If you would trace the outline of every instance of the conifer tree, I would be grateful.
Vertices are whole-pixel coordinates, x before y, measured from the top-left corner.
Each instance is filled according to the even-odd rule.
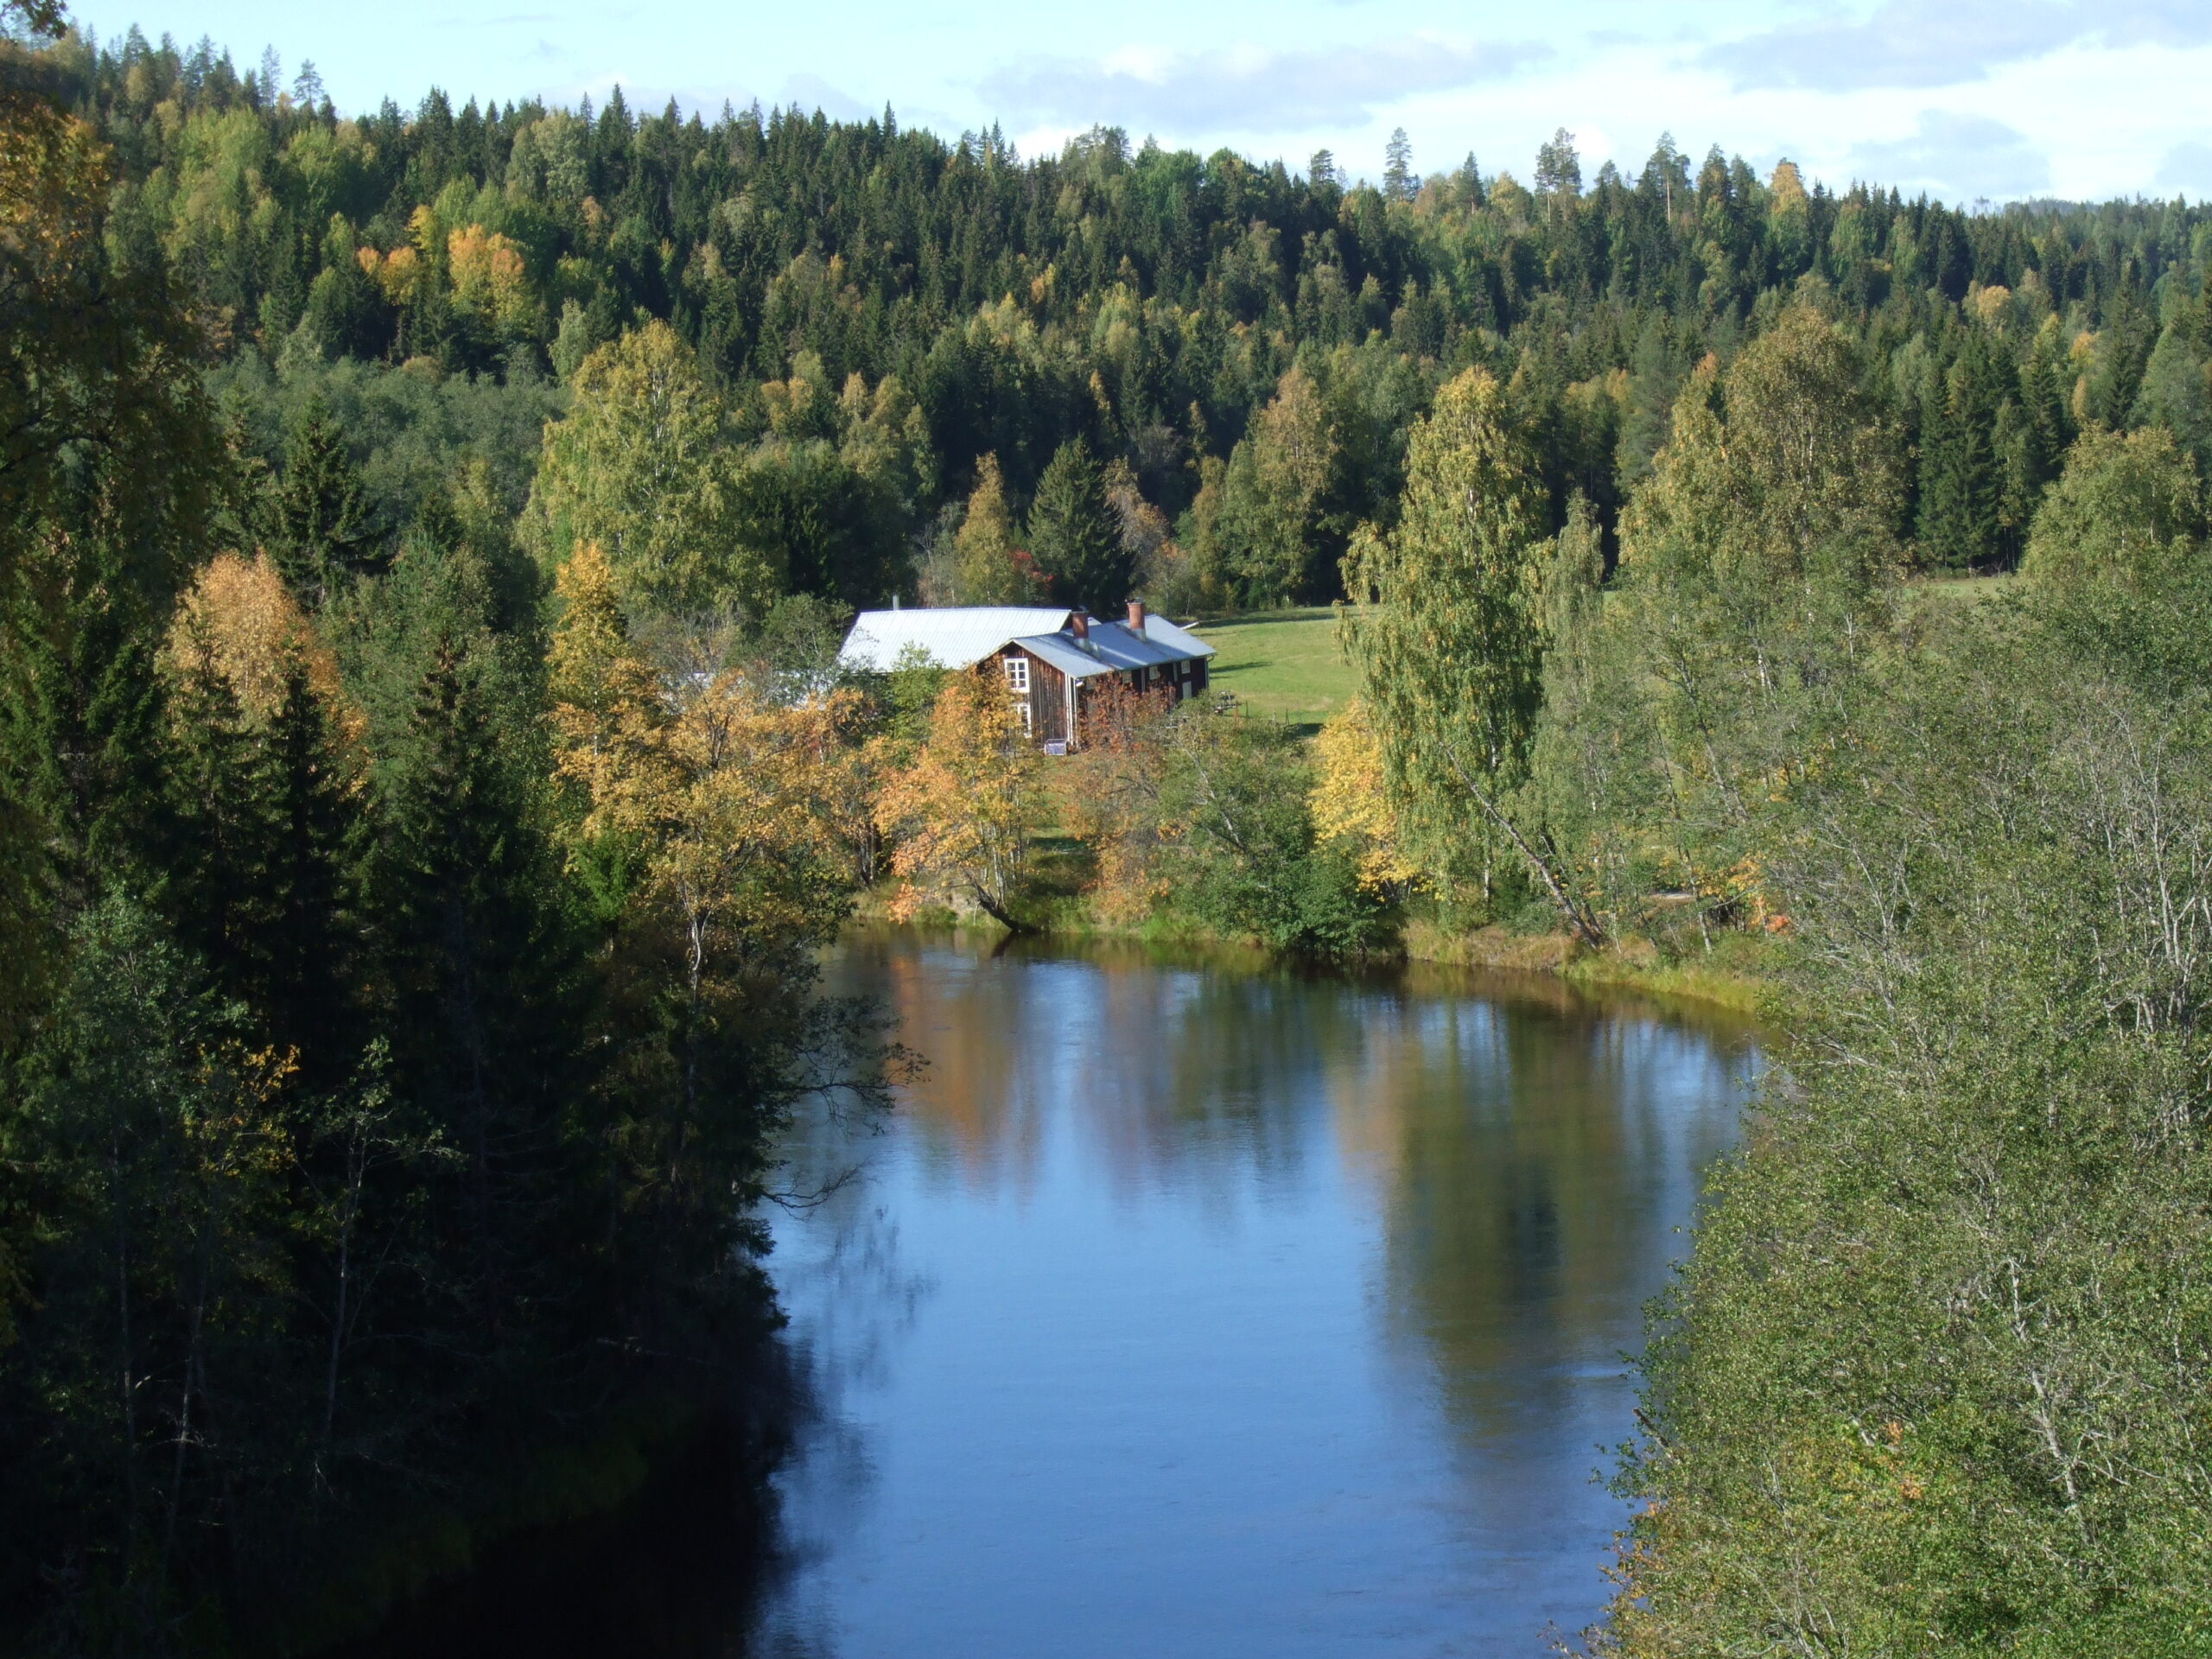
[[[257,998],[274,1040],[299,1052],[308,1081],[332,1084],[353,1055],[349,987],[359,983],[358,935],[349,927],[365,830],[330,707],[312,683],[306,661],[297,651],[287,654],[280,705],[260,737],[267,750],[275,838],[267,863],[266,917],[253,954],[260,978]]]
[[[181,938],[232,995],[244,996],[258,988],[250,962],[270,923],[270,859],[276,836],[269,757],[251,729],[208,640],[189,629],[171,653],[175,687],[169,700],[173,731],[168,768],[175,797],[175,849],[168,863],[168,898]]]
[[[1119,609],[1132,587],[1135,573],[1106,493],[1103,472],[1080,436],[1061,446],[1042,476],[1027,519],[1033,554],[1061,601],[1105,614]]]
[[[1386,200],[1411,201],[1418,182],[1411,169],[1411,144],[1405,130],[1402,127],[1393,130],[1386,146],[1386,162],[1382,192]]]
[[[2164,329],[2146,365],[2143,384],[2131,416],[2134,424],[2158,424],[2171,432],[2180,448],[2195,459],[2201,476],[2212,476],[2212,386],[2209,386],[2204,359],[2190,342],[2187,330],[2177,323]]]
[[[320,607],[352,577],[376,568],[376,540],[359,475],[343,434],[319,395],[309,402],[288,438],[282,475],[270,499],[270,521],[278,566],[305,603]]]
[[[954,540],[954,570],[959,602],[973,605],[1018,605],[1035,602],[1041,595],[1038,569],[1027,550],[1020,548],[995,454],[986,454],[978,464],[978,477]]]
[[[1918,527],[1922,562],[1931,568],[1961,572],[1993,565],[2001,548],[2003,480],[1995,439],[2002,379],[2011,376],[1977,329],[1942,374],[1931,378],[1928,408],[1923,418],[1923,450]]]

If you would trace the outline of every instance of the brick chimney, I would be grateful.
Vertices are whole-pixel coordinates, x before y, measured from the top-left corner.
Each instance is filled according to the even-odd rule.
[[[1070,623],[1073,637],[1079,642],[1088,641],[1090,619],[1086,612],[1077,608],[1071,613]]]
[[[1127,606],[1128,626],[1141,637],[1144,632],[1147,613],[1144,601],[1140,599],[1130,599]]]

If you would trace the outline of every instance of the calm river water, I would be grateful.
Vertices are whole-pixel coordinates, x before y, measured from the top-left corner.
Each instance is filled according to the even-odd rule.
[[[811,1117],[791,1136],[787,1186],[828,1196],[775,1216],[772,1270],[811,1407],[764,1513],[705,1469],[615,1524],[524,1547],[400,1621],[370,1653],[666,1659],[1260,1659],[1539,1655],[1598,1616],[1619,1505],[1592,1478],[1633,1427],[1624,1353],[1640,1343],[1642,1306],[1685,1249],[1702,1169],[1732,1141],[1756,1054],[1747,1027],[1692,1008],[1433,970],[1351,980],[1230,963],[1176,963],[1134,949],[985,948],[893,931],[854,938],[836,958],[837,988],[883,998],[928,1067],[886,1121]]]
[[[1417,971],[1377,982],[1166,963],[1138,950],[981,950],[891,934],[855,941],[840,963],[845,986],[886,998],[929,1068],[880,1132],[822,1117],[793,1140],[795,1188],[855,1174],[818,1206],[779,1218],[772,1267],[822,1404],[813,1431],[779,1484],[791,1564],[760,1615],[753,1650],[869,1659],[1016,1659],[1020,1656],[1533,1655],[1598,1615],[1618,1505],[1592,1478],[1633,1426],[1623,1353],[1639,1344],[1642,1306],[1682,1251],[1703,1166],[1732,1141],[1754,1055],[1743,1027],[1635,1001],[1590,1000],[1554,985]]]

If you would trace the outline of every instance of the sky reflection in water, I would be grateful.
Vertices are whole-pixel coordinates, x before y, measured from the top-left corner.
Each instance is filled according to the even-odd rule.
[[[817,1207],[779,1219],[773,1269],[821,1396],[821,1416],[781,1485],[791,1567],[752,1634],[753,1653],[915,1659],[1065,1656],[1535,1655],[1548,1625],[1577,1631],[1603,1604],[1602,1564],[1621,1509],[1590,1477],[1631,1426],[1622,1360],[1694,1209],[1700,1170],[1731,1141],[1754,1054],[1744,1029],[1681,1010],[1433,972],[1358,982],[1163,964],[1136,950],[985,954],[950,943],[892,934],[856,940],[836,969],[843,988],[884,995],[930,1068],[880,1133],[822,1117],[793,1136],[791,1185],[805,1189],[857,1164],[859,1175]]]

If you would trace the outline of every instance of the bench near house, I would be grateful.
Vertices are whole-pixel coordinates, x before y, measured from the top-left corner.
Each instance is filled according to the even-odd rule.
[[[1123,621],[1097,621],[1080,609],[1046,607],[945,607],[863,612],[856,618],[839,657],[841,667],[887,672],[918,652],[938,667],[1001,675],[1033,739],[1053,753],[1082,745],[1087,709],[1096,705],[1102,687],[1116,681],[1139,692],[1164,692],[1175,702],[1203,694],[1214,648],[1133,600]]]

